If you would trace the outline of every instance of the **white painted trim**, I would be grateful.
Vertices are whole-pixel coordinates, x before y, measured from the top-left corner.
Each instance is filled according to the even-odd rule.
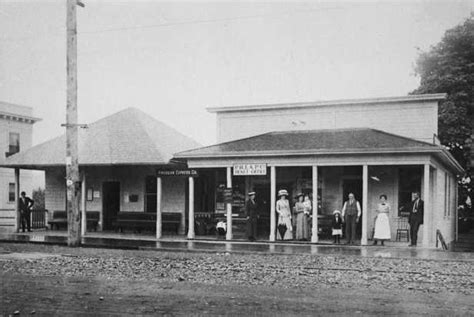
[[[81,221],[81,235],[84,237],[87,231],[87,224],[86,203],[86,178],[85,171],[82,172],[81,193]]]
[[[161,177],[157,177],[157,196],[156,225],[156,239],[160,239],[162,236],[162,179]]]
[[[226,205],[227,211],[226,217],[227,223],[226,227],[227,229],[226,236],[226,240],[231,240],[233,239],[232,226],[232,203],[227,203],[227,207]],[[227,188],[232,188],[232,167],[228,166],[227,166],[226,170],[227,178]]]
[[[442,93],[440,94],[429,94],[417,95],[401,96],[377,98],[355,99],[349,99],[325,101],[306,102],[296,103],[267,104],[259,105],[250,105],[227,107],[208,107],[207,110],[212,113],[227,112],[245,111],[268,110],[283,109],[308,108],[325,106],[346,105],[351,105],[362,104],[366,105],[375,104],[383,104],[392,103],[428,101],[437,102],[446,99],[446,93]]]
[[[274,166],[270,166],[270,187],[271,191],[270,196],[270,229],[269,241],[273,243],[276,239],[276,167]]]
[[[367,231],[368,225],[368,165],[363,165],[362,178],[362,197],[362,228],[361,245],[367,245],[368,243]]]
[[[316,243],[317,243],[319,239],[318,236],[318,166],[313,164],[312,169],[312,178],[313,196],[313,200],[312,204],[313,208],[312,213],[313,214],[312,221],[312,231],[311,242]]]
[[[189,177],[188,179],[189,193],[188,192],[189,196],[188,203],[189,201],[188,210],[188,214],[189,212],[188,219],[188,236],[187,234],[188,239],[194,239],[195,237],[194,218],[195,218],[194,213],[194,179],[193,177]]]

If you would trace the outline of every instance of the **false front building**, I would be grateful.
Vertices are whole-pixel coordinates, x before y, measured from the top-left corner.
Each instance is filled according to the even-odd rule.
[[[245,222],[244,205],[248,192],[255,191],[259,208],[258,232],[260,237],[272,241],[277,239],[277,216],[275,209],[278,190],[283,189],[288,191],[291,205],[298,193],[310,194],[313,207],[311,241],[315,242],[326,233],[321,230],[334,210],[341,210],[349,193],[353,193],[363,209],[358,236],[362,245],[367,244],[374,226],[375,211],[380,195],[385,194],[392,208],[389,217],[393,241],[397,239],[397,230],[406,223],[407,207],[415,192],[420,192],[425,204],[424,221],[419,234],[422,246],[435,246],[437,229],[448,243],[456,239],[456,175],[462,173],[462,169],[447,150],[436,143],[438,103],[445,98],[445,94],[434,94],[388,98],[330,101],[306,103],[209,108],[217,117],[218,144],[174,154],[176,159],[185,160],[190,168],[197,170],[199,177],[190,180],[190,217],[198,220],[197,225],[205,222],[198,219],[225,219],[227,223],[227,240],[242,235],[245,227],[237,225]],[[190,223],[187,237],[192,238],[206,231],[200,227],[200,233]]]

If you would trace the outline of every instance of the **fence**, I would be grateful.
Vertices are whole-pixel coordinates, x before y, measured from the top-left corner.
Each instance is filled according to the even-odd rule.
[[[46,228],[46,223],[47,219],[46,218],[47,210],[43,209],[36,209],[31,211],[30,219],[31,223],[31,228],[34,229],[39,229]]]

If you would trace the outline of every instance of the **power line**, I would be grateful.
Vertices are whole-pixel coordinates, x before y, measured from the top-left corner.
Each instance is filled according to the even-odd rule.
[[[295,11],[281,14],[255,15],[244,16],[225,18],[218,19],[198,20],[177,22],[173,22],[149,25],[126,26],[122,27],[114,27],[95,30],[78,32],[78,35],[87,35],[107,33],[122,31],[126,31],[147,29],[164,28],[168,27],[189,25],[206,24],[237,21],[264,18],[273,18],[285,16],[290,16],[296,14],[302,14],[333,10],[340,10],[343,8],[335,7],[330,8],[310,9],[302,11]],[[22,41],[39,38],[37,34],[36,36],[17,38],[12,37],[10,38],[0,38],[0,41]],[[63,37],[63,34],[53,33],[45,33],[39,36],[57,36]],[[65,31],[65,29],[61,29],[61,31]]]

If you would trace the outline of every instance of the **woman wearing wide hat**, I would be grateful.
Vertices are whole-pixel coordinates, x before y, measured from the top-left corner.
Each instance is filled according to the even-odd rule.
[[[289,201],[287,200],[288,192],[284,189],[278,191],[279,199],[276,204],[276,211],[278,214],[278,221],[277,225],[278,229],[277,235],[277,239],[282,240],[292,240],[292,223],[291,219],[292,219]]]

